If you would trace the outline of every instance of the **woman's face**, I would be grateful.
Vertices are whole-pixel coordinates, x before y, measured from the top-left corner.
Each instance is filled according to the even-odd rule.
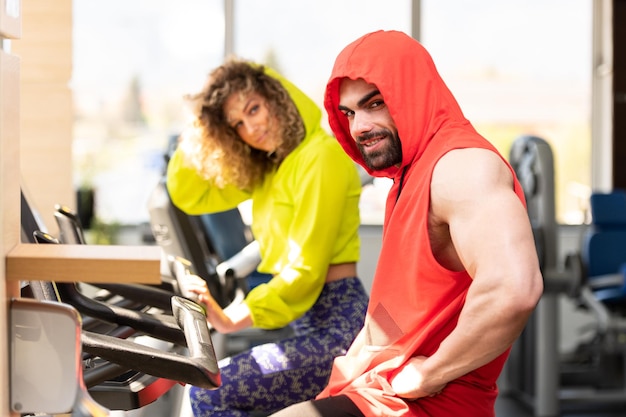
[[[260,94],[255,92],[247,94],[234,93],[227,99],[224,105],[224,111],[227,122],[236,132],[242,140],[250,146],[257,149],[268,152],[273,152],[278,147],[278,132],[276,119],[270,114],[267,102]]]

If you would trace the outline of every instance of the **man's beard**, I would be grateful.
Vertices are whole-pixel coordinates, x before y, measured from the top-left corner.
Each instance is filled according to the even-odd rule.
[[[367,166],[373,170],[382,170],[401,163],[402,161],[402,149],[399,137],[388,129],[381,129],[381,130],[369,132],[357,138],[356,144]],[[368,148],[362,145],[361,142],[376,137],[381,137],[386,136],[384,140],[384,146],[374,151],[368,151]]]

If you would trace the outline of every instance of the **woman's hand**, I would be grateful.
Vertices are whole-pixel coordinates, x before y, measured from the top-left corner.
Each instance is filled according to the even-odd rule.
[[[439,384],[431,385],[423,372],[423,364],[428,358],[424,356],[416,356],[407,361],[391,379],[391,385],[393,389],[398,396],[407,400],[415,400],[424,397],[432,397],[442,392],[446,384]]]
[[[205,306],[206,310],[207,320],[210,326],[221,333],[229,333],[243,329],[252,325],[252,321],[249,310],[246,304],[240,301],[234,303],[223,309],[215,300],[210,293],[206,281],[200,277],[195,275],[187,275],[182,279],[185,279],[185,288],[190,292],[197,294],[196,302]]]
[[[197,275],[186,274],[183,278],[185,281],[184,285],[187,291],[196,294],[195,301],[205,306],[207,315],[207,320],[212,327],[221,332],[227,326],[228,318],[225,316],[224,311],[210,294],[206,281]]]
[[[200,277],[186,272],[183,276],[177,276],[178,281],[181,288],[181,292],[184,294],[191,293],[188,298],[194,298],[197,302],[197,299],[201,294],[208,293],[208,287],[206,281]]]

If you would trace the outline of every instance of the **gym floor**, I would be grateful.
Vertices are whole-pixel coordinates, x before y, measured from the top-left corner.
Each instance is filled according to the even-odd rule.
[[[548,416],[551,417],[621,417],[626,416],[626,398],[624,404],[619,406],[612,405],[611,407],[598,405],[594,406],[580,406],[577,408],[572,405],[563,408],[562,412],[557,416]],[[534,417],[534,413],[528,406],[517,399],[506,395],[501,395],[496,402],[496,417]]]
[[[177,386],[161,398],[154,403],[138,410],[132,410],[126,413],[131,417],[193,417],[187,398],[187,394],[182,386]],[[516,399],[502,394],[498,399],[496,403],[496,417],[535,417],[533,411]],[[565,410],[557,416],[548,416],[551,417],[621,417],[626,416],[626,400],[622,409],[616,410],[614,406],[612,410],[599,410],[600,407],[593,408],[589,407],[577,410],[571,409]]]

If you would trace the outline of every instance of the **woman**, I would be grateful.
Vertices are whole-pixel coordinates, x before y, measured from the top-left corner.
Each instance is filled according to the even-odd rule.
[[[200,300],[207,308],[207,319],[218,332],[228,333],[251,327],[271,329],[292,326],[294,337],[255,347],[250,350],[220,361],[222,386],[216,390],[190,389],[191,403],[196,416],[244,416],[251,412],[273,412],[290,404],[315,397],[326,384],[334,357],[345,352],[362,325],[368,300],[367,294],[356,274],[360,241],[358,237],[360,182],[356,166],[345,154],[338,143],[321,128],[321,111],[312,100],[292,84],[268,68],[233,58],[213,71],[202,91],[190,97],[196,108],[195,123],[181,136],[181,141],[168,166],[167,186],[174,204],[191,215],[232,209],[245,200],[252,199],[252,232],[259,245],[262,260],[257,270],[273,275],[270,281],[251,290],[242,302],[236,302],[222,309],[204,287],[196,289]]]

